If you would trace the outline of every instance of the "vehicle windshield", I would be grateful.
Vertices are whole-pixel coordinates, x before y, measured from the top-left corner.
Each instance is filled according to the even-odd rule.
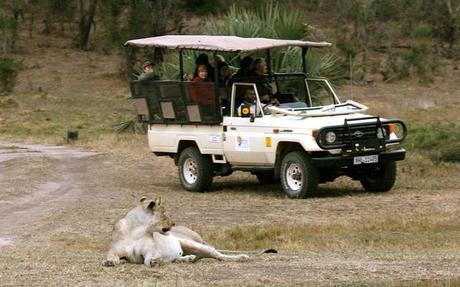
[[[275,79],[277,91],[277,95],[280,103],[279,107],[284,109],[295,110],[303,109],[315,110],[319,110],[323,107],[327,106],[340,104],[340,101],[332,86],[326,78],[306,78],[305,74],[276,74]]]
[[[324,79],[307,79],[307,87],[310,93],[310,98],[312,103],[312,107],[332,105],[340,103],[333,89],[328,80]]]

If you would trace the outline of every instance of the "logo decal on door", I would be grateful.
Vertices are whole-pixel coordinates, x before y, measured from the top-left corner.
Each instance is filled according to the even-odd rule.
[[[238,151],[250,151],[250,144],[249,137],[239,136],[237,136],[235,142],[235,150]]]

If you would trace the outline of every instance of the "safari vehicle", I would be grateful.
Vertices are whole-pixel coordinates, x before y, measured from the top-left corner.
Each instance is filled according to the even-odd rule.
[[[243,38],[231,36],[194,36],[172,35],[127,41],[125,45],[128,50],[137,47],[145,47],[175,49],[179,51],[180,80],[131,81],[131,89],[139,120],[148,124],[148,140],[150,149],[156,156],[170,156],[178,167],[180,181],[184,189],[190,191],[202,191],[211,188],[213,176],[226,176],[237,170],[249,172],[256,175],[260,183],[273,183],[280,179],[283,191],[291,198],[303,198],[314,193],[320,183],[332,181],[344,175],[360,181],[365,190],[373,192],[385,192],[392,188],[396,179],[396,161],[405,159],[405,150],[394,147],[406,137],[407,129],[401,120],[391,120],[364,114],[368,107],[353,101],[341,102],[329,81],[324,78],[310,78],[307,74],[306,54],[310,48],[329,47],[331,43],[257,38]],[[189,82],[184,79],[183,51],[187,49],[209,52],[215,57],[219,53],[237,53],[242,54],[266,52],[265,56],[268,64],[268,77],[278,96],[279,106],[262,105],[257,84],[249,80],[235,81],[230,87],[219,87],[218,82]],[[301,54],[303,71],[296,73],[273,73],[270,68],[270,48],[298,47]],[[237,116],[237,104],[238,90],[250,86],[255,92],[256,113]],[[198,98],[191,90],[199,91]],[[230,103],[226,106],[222,103],[226,101]]]

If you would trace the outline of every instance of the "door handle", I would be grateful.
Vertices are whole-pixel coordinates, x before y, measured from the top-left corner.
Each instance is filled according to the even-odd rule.
[[[236,127],[230,127],[230,130],[236,130]]]

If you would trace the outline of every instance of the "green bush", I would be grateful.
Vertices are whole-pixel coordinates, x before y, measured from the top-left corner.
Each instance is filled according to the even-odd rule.
[[[263,37],[285,39],[303,39],[305,35],[303,19],[299,11],[285,7],[281,7],[277,2],[270,2],[254,10],[234,6],[230,7],[229,11],[220,18],[208,22],[206,30],[210,35],[233,35],[243,37]]]
[[[16,61],[15,59],[7,57],[0,57],[0,95],[6,95],[11,93],[16,84],[16,79],[19,71],[22,67],[22,62]]]
[[[436,123],[429,125],[417,125],[409,126],[409,133],[404,145],[408,150],[420,152],[427,155],[436,161],[453,162],[460,162],[460,126],[453,123],[446,124],[442,123]]]
[[[430,25],[424,24],[420,24],[416,26],[413,32],[413,36],[414,36],[418,38],[431,38],[433,33],[432,27]]]
[[[142,134],[146,134],[147,132],[147,125],[144,123],[139,123],[136,118],[132,120],[129,120],[119,123],[114,126],[114,130],[115,132],[120,134],[125,133],[130,133],[135,134],[137,133]]]
[[[437,59],[431,49],[431,41],[423,41],[419,43],[414,43],[407,51],[398,51],[390,53],[383,66],[381,72],[384,77],[384,80],[403,79],[413,77],[417,77],[421,80],[426,81],[432,80],[432,76],[437,64]]]
[[[456,143],[451,146],[449,146],[442,148],[439,152],[439,160],[445,162],[460,162],[460,143]]]
[[[0,43],[2,43],[2,47],[1,47],[4,53],[7,53],[12,51],[15,47],[16,42],[18,38],[18,21],[13,17],[8,17],[0,15]]]

